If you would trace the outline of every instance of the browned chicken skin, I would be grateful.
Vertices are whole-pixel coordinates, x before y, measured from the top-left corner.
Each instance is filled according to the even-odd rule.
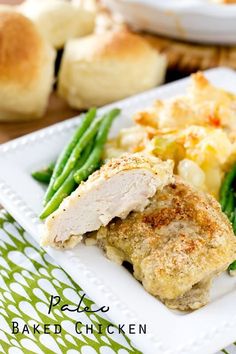
[[[127,261],[133,265],[134,275],[143,285],[148,292],[159,298],[169,307],[184,310],[195,309],[205,305],[208,301],[209,290],[212,278],[223,271],[236,257],[236,240],[231,226],[226,216],[221,212],[219,203],[209,195],[205,194],[194,189],[187,184],[176,178],[175,183],[169,184],[162,191],[157,191],[150,204],[143,212],[133,212],[124,220],[116,218],[107,226],[100,229],[97,235],[98,243],[106,252],[109,258],[122,262]]]

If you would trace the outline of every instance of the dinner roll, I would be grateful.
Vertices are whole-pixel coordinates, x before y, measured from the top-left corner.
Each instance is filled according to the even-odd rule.
[[[24,120],[41,117],[45,110],[48,98],[53,82],[54,62],[55,56],[54,49],[42,38],[34,24],[30,20],[15,12],[0,12],[0,107],[0,121],[19,120]]]
[[[93,106],[99,106],[124,98],[128,96],[151,88],[163,82],[166,69],[166,60],[164,56],[159,54],[143,39],[139,36],[125,31],[107,32],[95,34],[81,39],[70,40],[66,45],[59,74],[59,80],[58,89],[60,96],[64,97],[71,106],[77,108],[87,108]]]
[[[65,0],[26,0],[23,4],[18,7],[18,10],[33,21],[38,27],[41,32],[45,37],[55,48],[62,48],[68,39],[89,34],[93,31],[95,19],[95,13],[86,9],[81,6],[76,6]]]
[[[101,7],[102,6],[98,0],[70,0],[73,5],[79,6],[84,8],[90,11],[97,12]]]
[[[16,10],[17,8],[17,6],[13,5],[1,4],[0,2],[0,12],[11,12]]]

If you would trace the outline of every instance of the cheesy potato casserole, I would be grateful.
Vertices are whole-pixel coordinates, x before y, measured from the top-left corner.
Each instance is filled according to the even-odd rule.
[[[135,126],[121,131],[117,138],[108,142],[106,147],[105,158],[117,157],[125,151],[132,152],[138,152],[143,151],[148,152],[164,160],[171,159],[175,162],[175,167],[174,171],[185,180],[203,191],[207,191],[217,198],[220,186],[225,173],[236,159],[236,95],[232,94],[214,86],[200,72],[193,75],[190,86],[188,88],[186,94],[168,99],[164,100],[157,100],[152,107],[140,112],[136,113],[134,117]]]

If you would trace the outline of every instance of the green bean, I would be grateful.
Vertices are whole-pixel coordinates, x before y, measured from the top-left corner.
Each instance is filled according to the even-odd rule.
[[[236,209],[235,209],[233,214],[233,218],[231,222],[232,222],[233,229],[235,234],[236,234]]]
[[[229,271],[236,271],[236,261],[235,261],[232,263],[231,264],[228,268]]]
[[[71,154],[74,148],[95,117],[96,115],[96,109],[92,107],[87,113],[82,120],[80,125],[78,126],[69,142],[65,147],[59,156],[56,163],[50,182],[44,198],[44,205],[46,205],[50,199],[51,199],[55,192],[53,188],[54,183],[55,181],[62,172],[67,162],[67,161]]]
[[[236,178],[236,163],[232,168],[226,175],[222,184],[220,191],[220,201],[222,209],[225,212],[232,224],[234,234],[236,234],[236,214],[235,201],[235,197],[234,192],[232,188],[232,186]],[[234,261],[228,268],[229,273],[233,275],[233,274],[236,270],[236,261]],[[234,212],[233,210],[234,207]]]
[[[236,207],[234,210],[234,217],[232,221],[231,220],[232,224],[234,233],[236,236]],[[229,273],[231,273],[236,271],[236,261],[235,261],[229,265],[228,269]],[[233,275],[232,273],[231,275]]]
[[[56,210],[59,206],[63,200],[65,198],[69,195],[71,194],[71,193],[74,189],[76,185],[76,182],[74,181],[73,174],[69,175],[63,184],[53,196],[46,206],[45,207],[43,211],[40,215],[40,219],[44,219]]]
[[[55,162],[51,162],[51,164],[50,162],[46,169],[49,171],[53,172],[53,171],[55,167],[56,162],[55,164]]]
[[[97,169],[98,166],[101,159],[102,154],[105,142],[106,142],[109,131],[113,121],[116,116],[120,113],[120,109],[114,109],[105,116],[104,119],[101,124],[96,138],[94,147],[88,159],[84,165],[74,174],[74,178],[75,180],[78,184],[82,181],[86,179],[93,171]]]
[[[35,171],[31,173],[31,176],[37,181],[42,183],[47,184],[49,183],[52,175],[53,174],[47,171],[43,170],[41,171]]]
[[[93,145],[93,141],[90,141],[90,142],[87,146],[75,168],[66,179],[59,189],[56,192],[47,204],[44,209],[40,215],[40,219],[44,219],[57,209],[65,197],[66,198],[74,190],[77,184],[76,183],[74,179],[74,175],[75,171],[83,165],[88,158],[88,157],[91,152]]]
[[[220,191],[220,203],[222,207],[222,209],[224,212],[227,204],[227,202],[228,194],[236,177],[236,163],[232,168],[226,175],[223,181]]]
[[[92,138],[93,139],[97,132],[101,123],[106,116],[107,115],[100,117],[93,121],[93,122],[81,138],[76,146],[73,151],[66,164],[62,173],[56,180],[53,186],[54,190],[57,190],[62,184],[67,177],[74,168],[76,163],[80,156],[83,150]],[[118,110],[113,109],[110,113],[111,114],[112,114]]]
[[[234,201],[235,203],[234,197],[234,193],[232,189],[228,192],[227,204],[226,204],[224,212],[225,212],[229,219],[231,219],[232,215],[233,212],[234,214]]]
[[[52,175],[54,166],[55,166],[55,163],[51,163],[48,167],[41,170],[38,170],[31,173],[31,176],[37,181],[43,183],[48,184]]]
[[[231,212],[231,214],[229,218],[230,221],[233,227],[235,220],[235,213],[233,212]]]

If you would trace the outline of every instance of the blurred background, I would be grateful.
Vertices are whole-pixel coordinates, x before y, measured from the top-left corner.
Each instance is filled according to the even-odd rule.
[[[197,71],[219,66],[236,67],[236,46],[234,45],[235,5],[224,4],[228,0],[217,0],[223,4],[213,4],[216,1],[199,2],[199,17],[193,16],[190,5],[184,16],[179,9],[167,8],[164,2],[157,1],[155,6],[151,7],[144,2],[142,6],[133,5],[128,7],[125,1],[106,0],[102,1],[90,0],[27,0],[23,2],[19,0],[0,0],[0,72],[3,78],[0,88],[0,143],[74,116],[94,105],[101,106],[157,86],[186,76]],[[216,26],[223,12],[227,13],[227,21],[221,22],[221,27]],[[27,17],[27,21],[21,19]]]

